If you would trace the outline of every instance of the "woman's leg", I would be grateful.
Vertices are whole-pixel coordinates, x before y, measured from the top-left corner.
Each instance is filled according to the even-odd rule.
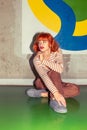
[[[64,96],[63,86],[62,85],[61,78],[60,74],[56,72],[51,70],[52,71],[48,72],[48,75],[55,86],[59,92],[60,93]],[[60,106],[58,101],[56,101],[56,100],[51,92],[50,91],[50,96],[49,105],[55,112],[62,113],[67,113],[67,106],[66,108],[62,103]]]
[[[62,82],[63,89],[64,93],[64,97],[66,98],[73,97],[79,95],[80,91],[80,89],[78,85],[72,83],[68,83]]]
[[[61,78],[60,73],[55,72],[55,71],[52,70],[48,72],[48,75],[54,84],[55,86],[62,95],[66,98],[77,96],[80,92],[79,88],[76,84],[70,83],[68,83],[62,82]],[[42,78],[37,78],[35,81],[35,85],[37,89],[43,89],[47,90],[47,87],[46,87],[41,79]],[[50,97],[53,98],[53,95],[50,91]],[[47,94],[46,96],[48,96]]]
[[[42,89],[43,90],[47,90],[43,92],[41,92],[41,97],[48,97],[48,92],[46,87],[41,79],[42,78],[37,78],[34,83],[34,84],[36,88],[36,89],[41,90]]]
[[[50,71],[47,73],[50,78],[54,84],[55,86],[62,95],[64,95],[63,88],[62,89],[62,84],[60,74],[56,72],[51,70],[52,71]],[[37,78],[34,83],[37,90],[38,89],[46,89],[47,91],[47,87],[46,87],[41,79],[42,78]],[[48,91],[51,98],[53,98],[54,97],[52,93],[51,92],[50,93],[48,89]],[[46,93],[42,93],[42,97],[43,95],[44,94]],[[47,94],[47,96],[48,96],[48,95]]]
[[[48,75],[50,79],[61,94],[66,98],[78,95],[79,91],[78,86],[77,86],[74,84],[69,83],[65,83],[61,81],[61,77],[59,73],[56,72],[51,70],[51,71],[48,72]],[[56,112],[63,113],[67,113],[67,108],[66,107],[62,105],[60,106],[59,104],[54,98],[53,94],[50,92],[50,98],[49,102],[50,100],[49,104],[52,109]],[[39,89],[46,89],[46,87],[42,81],[41,79],[37,79],[35,82],[36,88]],[[48,92],[46,96],[49,97],[48,94]],[[43,93],[42,91],[41,94],[43,94]],[[44,97],[43,95],[41,96]]]
[[[42,80],[40,79],[42,78],[36,78],[35,82],[34,80],[34,84],[36,88],[37,89],[47,89],[44,84]]]
[[[62,95],[66,98],[77,96],[80,92],[79,87],[75,84],[69,83],[65,83],[61,81],[61,77],[59,73],[56,72],[51,70],[48,74],[48,75],[51,79],[55,86]],[[53,97],[52,93],[50,93],[50,96]]]
[[[62,85],[61,78],[60,74],[52,70],[48,72],[48,75],[57,89],[59,92],[60,93],[63,95],[64,95],[63,89]],[[54,97],[52,93],[50,91],[50,97],[53,98]]]

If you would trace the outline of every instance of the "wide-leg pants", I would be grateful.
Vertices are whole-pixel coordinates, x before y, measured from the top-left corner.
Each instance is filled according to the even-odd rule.
[[[62,82],[60,73],[56,72],[52,70],[51,70],[47,73],[50,78],[50,79],[53,83],[59,92],[66,98],[77,96],[80,92],[79,86],[75,84],[71,83],[68,83]],[[44,83],[40,77],[38,79],[37,77],[34,83],[37,89],[45,89],[50,93],[50,97],[53,98],[53,95],[49,90],[44,84]]]

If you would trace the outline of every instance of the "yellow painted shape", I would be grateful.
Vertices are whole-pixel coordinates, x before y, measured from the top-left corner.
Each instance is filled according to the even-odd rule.
[[[74,32],[74,34],[72,35],[77,36],[87,35],[87,20],[83,20],[85,21],[76,22],[76,26]]]
[[[43,0],[28,0],[28,4],[31,9],[32,10],[34,14],[41,23],[42,21],[42,25],[43,23],[46,27],[55,32],[59,32],[59,31],[61,27],[61,21],[59,17],[51,10],[44,4]]]
[[[57,33],[60,31],[61,25],[61,21],[59,17],[51,10],[44,4],[43,0],[27,0],[28,2],[29,7],[30,7],[34,14],[41,23],[42,21],[43,26],[44,25],[51,30]],[[73,34],[74,36],[78,36],[87,35],[87,20],[83,20],[85,21],[76,22],[76,24],[75,29]]]

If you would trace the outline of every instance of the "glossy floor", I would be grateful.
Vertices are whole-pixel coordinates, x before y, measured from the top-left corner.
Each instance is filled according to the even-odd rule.
[[[40,98],[34,99],[36,98],[30,98],[25,95],[25,91],[27,87],[3,86],[1,86],[0,89],[0,130],[87,130],[87,87],[81,86],[81,91],[80,95],[74,98],[67,99],[68,114],[60,114],[56,113],[52,110],[50,108],[48,105],[48,101],[47,98]]]

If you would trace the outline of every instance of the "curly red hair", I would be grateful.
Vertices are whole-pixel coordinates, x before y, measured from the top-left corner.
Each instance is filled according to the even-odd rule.
[[[49,45],[52,53],[53,52],[54,52],[58,50],[59,46],[59,44],[58,44],[50,33],[48,33],[42,32],[38,34],[35,41],[33,45],[33,50],[36,52],[40,51],[39,50],[38,43],[39,39],[43,39],[41,40],[47,39],[48,40],[50,45]]]

